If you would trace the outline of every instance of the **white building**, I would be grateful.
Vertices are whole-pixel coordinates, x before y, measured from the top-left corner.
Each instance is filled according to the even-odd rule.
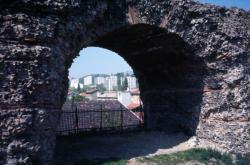
[[[93,83],[93,78],[90,74],[89,76],[85,76],[84,79],[84,85],[92,85]]]
[[[70,87],[73,88],[78,88],[79,83],[79,79],[72,79],[74,78],[70,79]]]
[[[117,100],[117,92],[115,91],[106,91],[104,92],[98,92],[97,95],[97,100]]]
[[[125,80],[125,77],[120,77],[120,85],[122,86]]]
[[[109,77],[106,77],[105,80],[104,86],[106,90],[109,90],[109,86],[110,82]]]
[[[79,84],[80,88],[82,89],[84,86],[84,84],[80,83]]]
[[[93,81],[95,81],[95,85],[98,85],[105,84],[105,77],[98,77],[100,76],[94,78],[96,79]]]
[[[117,89],[118,77],[116,76],[111,75],[110,78],[110,83],[109,90],[115,90],[116,87]]]
[[[128,85],[129,90],[130,89],[137,88],[137,82],[136,77],[132,76],[127,76],[126,79],[127,77]]]
[[[118,101],[123,105],[126,107],[128,107],[132,102],[132,98],[130,92],[118,92]]]
[[[118,78],[117,76],[112,75],[108,77],[106,77],[104,87],[105,85],[105,88],[109,91],[115,90],[117,88]]]

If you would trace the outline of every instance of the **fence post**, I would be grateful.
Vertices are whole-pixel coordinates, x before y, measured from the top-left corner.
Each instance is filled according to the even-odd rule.
[[[100,108],[100,130],[102,130],[103,124],[102,119],[103,121],[103,105],[101,103]]]
[[[144,114],[142,105],[140,102],[139,111],[140,124],[139,122],[140,125],[140,128],[143,128],[144,124],[144,115],[143,117]]]
[[[75,107],[75,133],[78,133],[79,132],[78,123],[79,125],[78,120],[78,112],[76,104],[74,107]]]
[[[120,118],[121,120],[121,130],[123,130],[123,108],[121,104],[120,109],[121,107],[121,112],[120,110],[121,114]]]
[[[74,105],[75,103],[74,102],[75,98],[74,94],[72,97],[71,108],[73,112]]]
[[[141,129],[142,125],[142,113],[141,104],[139,107],[139,126]]]

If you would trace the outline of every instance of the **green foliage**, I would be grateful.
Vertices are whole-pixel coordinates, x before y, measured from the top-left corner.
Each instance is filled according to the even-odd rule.
[[[78,84],[77,91],[80,92],[81,90],[80,84]]]
[[[87,101],[88,99],[86,97],[78,95],[77,94],[74,98],[74,101],[78,102],[83,101]]]
[[[79,79],[79,83],[84,84],[84,77],[80,78]]]
[[[124,79],[122,83],[121,82],[121,78],[122,77],[118,78],[117,89],[119,91],[123,91],[127,90],[128,84],[127,78]]]
[[[106,89],[103,84],[100,84],[96,86],[96,87],[99,92],[103,92],[107,90]]]
[[[79,165],[126,165],[127,161],[126,160],[122,160],[115,158],[110,158],[108,159],[97,159],[91,160],[83,159],[79,161],[78,161],[74,164]]]
[[[91,89],[91,87],[87,86],[83,86],[83,88],[80,88],[79,84],[78,87],[79,88],[69,88],[69,91],[71,91],[77,94],[84,92],[85,92]]]
[[[239,154],[239,156],[238,154],[236,159],[237,165],[250,165],[250,156],[247,156],[245,157]]]
[[[176,165],[184,162],[191,161],[197,161],[201,163],[209,164],[214,165],[233,165],[233,161],[231,157],[229,155],[225,154],[223,154],[215,150],[209,149],[189,149],[191,150],[184,151],[166,155],[160,155],[152,157],[146,157],[137,159],[142,162],[153,163],[157,164],[158,165]]]
[[[128,81],[126,77],[123,83],[123,90],[127,90],[128,86]]]
[[[122,89],[121,81],[121,77],[119,76],[118,75],[117,87],[118,91],[121,91]]]

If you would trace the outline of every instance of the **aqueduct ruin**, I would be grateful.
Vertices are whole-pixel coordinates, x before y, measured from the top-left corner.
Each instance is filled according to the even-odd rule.
[[[250,154],[250,73],[249,69],[250,61],[250,12],[235,8],[226,9],[226,8],[202,4],[188,0],[62,0],[51,1],[47,0],[9,0],[3,2],[0,7],[0,127],[0,161],[4,164],[51,164],[55,142],[55,131],[61,107],[65,100],[68,87],[68,70],[73,60],[82,48],[89,46],[98,46],[112,50],[120,54],[133,68],[140,84],[141,96],[145,105],[147,129],[159,129],[167,131],[182,131],[197,136],[198,142],[213,145],[226,151]]]

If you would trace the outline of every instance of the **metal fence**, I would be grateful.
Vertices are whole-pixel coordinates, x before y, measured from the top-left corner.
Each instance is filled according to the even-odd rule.
[[[59,125],[57,129],[57,135],[64,135],[84,133],[93,133],[105,131],[119,131],[135,129],[143,127],[143,115],[142,108],[135,113],[127,109],[120,104],[119,109],[116,105],[113,109],[111,105],[107,107],[105,104],[94,104],[94,106],[83,106],[75,104],[74,105],[70,104],[65,104],[61,116]]]

